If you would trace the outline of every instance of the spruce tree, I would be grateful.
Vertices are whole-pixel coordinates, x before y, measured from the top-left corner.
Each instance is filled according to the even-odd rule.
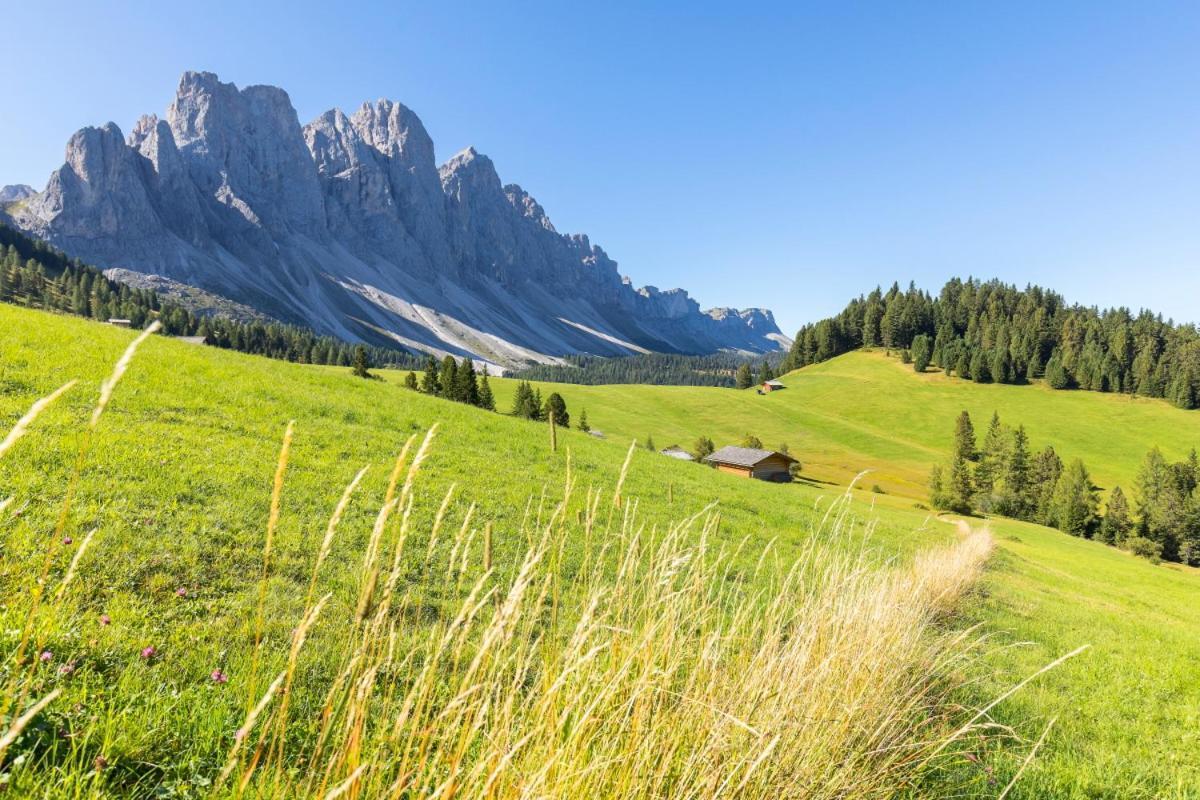
[[[479,388],[472,360],[466,357],[455,373],[455,399],[460,402],[475,406],[479,404]]]
[[[956,423],[954,454],[956,458],[966,461],[973,461],[977,457],[975,431],[968,411],[963,410],[959,416]]]
[[[366,350],[363,345],[357,345],[354,351],[354,359],[352,369],[354,375],[361,378],[368,378],[372,377],[369,372],[369,363],[367,357]]]
[[[586,408],[582,408],[577,423],[577,427],[580,431],[587,432],[591,431],[587,416]]]
[[[645,440],[645,448],[650,451],[654,451],[657,449],[654,442],[652,435],[648,434]]]
[[[713,440],[706,436],[700,436],[693,445],[692,454],[697,461],[701,462],[715,451],[715,446]]]
[[[735,380],[736,388],[740,389],[744,389],[748,388],[754,384],[754,378],[749,363],[744,363],[736,370]]]
[[[457,381],[458,364],[456,360],[453,356],[447,355],[442,360],[439,378],[439,383],[441,387],[443,396],[449,399],[458,401],[461,400],[459,394],[460,388]]]
[[[953,460],[950,473],[949,482],[946,488],[947,504],[947,509],[960,513],[967,514],[972,513],[974,493],[974,488],[970,468],[968,462],[960,456],[956,456]]]
[[[425,393],[433,396],[437,396],[441,394],[441,387],[437,363],[433,356],[429,356],[426,363],[421,385],[421,390]]]
[[[920,373],[924,372],[929,365],[932,355],[932,349],[929,337],[925,334],[920,334],[914,338],[912,343],[911,354],[914,371]]]
[[[762,442],[757,436],[747,433],[743,438],[740,444],[741,447],[755,449],[762,449]]]
[[[493,393],[490,387],[488,371],[485,364],[479,383],[478,392],[478,406],[486,410],[495,411],[495,401]]]
[[[1070,387],[1070,378],[1063,362],[1062,354],[1056,349],[1052,354],[1045,368],[1045,380],[1050,387],[1056,389],[1066,389]]]
[[[1002,472],[1000,498],[997,509],[1001,513],[1021,519],[1028,519],[1032,512],[1033,500],[1029,497],[1030,479],[1030,458],[1027,433],[1022,425],[1014,431],[1011,448],[1007,455]]]
[[[761,368],[759,380],[764,383],[775,378],[775,376],[769,362],[764,361],[762,368]]]
[[[409,371],[405,377],[404,384],[406,388],[414,391],[418,390],[418,380],[414,371]]]
[[[1051,525],[1052,512],[1051,508],[1054,491],[1064,466],[1052,445],[1048,445],[1034,460],[1030,484],[1030,498],[1031,518],[1041,524]]]
[[[988,427],[979,456],[978,466],[975,473],[976,490],[981,495],[990,495],[993,491],[1003,468],[1005,456],[1005,444],[1003,430],[998,413],[994,412]]]
[[[1091,537],[1096,520],[1097,504],[1096,493],[1083,461],[1075,458],[1061,474],[1055,487],[1051,501],[1050,520],[1053,526],[1072,536]]]
[[[1128,502],[1122,489],[1119,485],[1114,487],[1109,496],[1101,526],[1100,537],[1105,543],[1118,546],[1124,543],[1134,526]]]

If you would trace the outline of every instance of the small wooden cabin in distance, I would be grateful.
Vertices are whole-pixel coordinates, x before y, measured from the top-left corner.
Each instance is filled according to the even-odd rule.
[[[732,446],[726,446],[705,457],[705,462],[712,464],[720,471],[745,477],[776,482],[786,482],[791,480],[790,466],[798,460],[782,452]]]
[[[781,390],[786,388],[784,384],[777,379],[771,379],[773,380],[764,381],[761,385],[760,393],[765,394]]]

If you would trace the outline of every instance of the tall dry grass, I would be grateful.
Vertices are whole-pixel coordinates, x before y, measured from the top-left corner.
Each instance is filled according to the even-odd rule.
[[[256,671],[270,660],[259,652],[274,535],[293,430],[289,424],[277,467],[265,540],[246,715],[224,760],[213,765],[212,796],[268,798],[885,798],[913,788],[955,754],[956,744],[988,724],[986,714],[970,715],[951,700],[956,672],[977,641],[971,631],[951,633],[940,623],[976,579],[993,547],[987,532],[969,532],[954,545],[922,554],[909,565],[883,568],[819,543],[850,535],[849,495],[835,506],[800,558],[785,566],[770,547],[754,558],[720,543],[720,512],[711,506],[661,531],[640,522],[636,500],[621,495],[631,460],[627,459],[611,493],[578,487],[568,466],[559,500],[531,502],[520,531],[473,526],[473,506],[453,534],[442,534],[449,493],[428,530],[413,525],[420,468],[432,454],[435,429],[415,448],[411,439],[397,459],[366,543],[357,598],[318,597],[321,571],[362,471],[343,492],[318,546],[305,602],[281,668],[263,691]],[[321,623],[344,636],[341,666],[327,685],[316,716],[299,717],[291,697],[308,636]],[[32,719],[52,706],[58,692],[26,703],[28,671],[17,670],[3,692],[14,721],[0,737],[0,761]],[[456,611],[418,629],[412,629],[434,585],[456,587]],[[524,543],[523,553],[503,574],[494,563],[498,542]],[[124,357],[97,406],[102,411],[130,360]],[[25,630],[16,664],[39,633]]]

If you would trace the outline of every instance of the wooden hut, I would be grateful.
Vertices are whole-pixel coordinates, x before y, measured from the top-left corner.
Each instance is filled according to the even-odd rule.
[[[782,452],[732,446],[726,446],[706,457],[705,462],[712,464],[720,471],[745,477],[777,482],[788,482],[791,478],[789,467],[798,461]]]

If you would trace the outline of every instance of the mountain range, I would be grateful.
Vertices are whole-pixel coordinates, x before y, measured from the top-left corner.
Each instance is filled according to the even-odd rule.
[[[114,123],[80,129],[67,144],[65,161],[40,193],[19,185],[0,190],[1,213],[19,228],[134,285],[195,287],[271,317],[353,341],[389,343],[432,354],[466,356],[501,368],[533,363],[557,363],[567,354],[765,352],[788,347],[768,309],[701,308],[683,289],[635,288],[608,255],[584,235],[560,235],[536,200],[518,184],[503,184],[490,158],[469,147],[438,166],[432,141],[415,112],[391,100],[365,103],[350,116],[335,108],[302,126],[286,91],[270,86],[238,87],[206,72],[187,72],[163,118],[143,116],[126,136]]]

